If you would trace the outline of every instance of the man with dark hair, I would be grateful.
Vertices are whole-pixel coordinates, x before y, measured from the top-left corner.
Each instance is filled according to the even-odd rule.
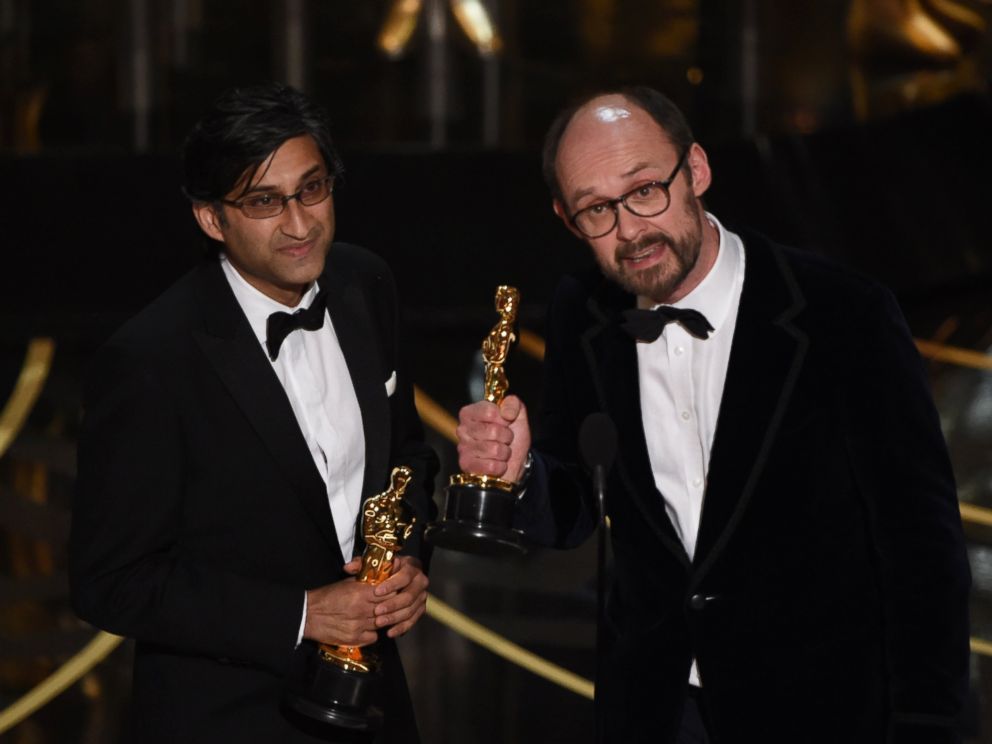
[[[959,741],[955,723],[966,691],[969,658],[967,604],[970,577],[951,468],[921,361],[893,296],[874,282],[748,231],[730,232],[700,201],[712,181],[708,159],[676,108],[657,91],[640,88],[594,96],[562,114],[548,133],[544,164],[557,216],[592,249],[599,270],[563,279],[549,310],[544,409],[533,448],[526,410],[518,397],[466,406],[459,415],[459,463],[462,470],[518,481],[528,474],[517,523],[533,540],[560,547],[575,546],[594,531],[598,517],[577,450],[578,429],[589,414],[605,411],[618,426],[619,452],[606,487],[606,506],[615,561],[603,628],[597,692],[598,739],[613,742],[907,743]]]
[[[117,332],[99,353],[87,378],[70,551],[72,595],[77,614],[101,628],[136,639],[130,739],[137,742],[301,742],[357,740],[345,731],[304,719],[280,705],[287,680],[298,674],[304,648],[313,641],[357,647],[376,641],[383,664],[382,707],[386,716],[376,742],[417,741],[416,723],[395,643],[424,613],[427,584],[418,536],[409,538],[390,578],[376,587],[355,581],[361,555],[360,503],[388,486],[391,467],[406,464],[414,473],[405,493],[421,524],[429,520],[437,458],[425,443],[400,355],[395,287],[383,261],[359,247],[332,242],[334,232],[333,185],[341,169],[322,111],[298,91],[278,84],[227,92],[195,126],[184,148],[185,186],[198,226],[221,247],[220,255],[199,265]]]

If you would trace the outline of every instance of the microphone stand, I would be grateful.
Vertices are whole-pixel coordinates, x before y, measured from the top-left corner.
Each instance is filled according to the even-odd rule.
[[[580,427],[579,438],[579,448],[586,465],[591,469],[593,494],[596,501],[598,538],[597,545],[597,621],[596,644],[596,681],[602,680],[604,643],[606,620],[606,605],[607,579],[606,570],[607,532],[605,498],[606,475],[615,458],[617,446],[617,434],[615,425],[607,414],[599,412],[588,415]]]
[[[598,515],[597,532],[597,621],[596,652],[596,678],[597,682],[602,679],[603,665],[603,658],[607,581],[606,571],[607,549],[607,531],[605,501],[605,471],[603,465],[598,464],[593,467],[593,486],[597,504]]]

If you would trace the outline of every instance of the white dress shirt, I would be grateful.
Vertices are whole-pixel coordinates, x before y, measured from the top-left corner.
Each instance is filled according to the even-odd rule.
[[[346,561],[351,560],[364,475],[365,446],[361,412],[346,362],[330,318],[325,312],[324,326],[316,331],[297,330],[289,334],[281,344],[277,359],[270,362],[286,393],[317,470],[326,484],[329,503],[343,557]],[[292,313],[296,308],[285,306],[263,294],[248,283],[227,260],[222,259],[222,268],[268,360],[268,353],[265,347],[267,319],[271,313],[279,311]],[[297,307],[308,307],[318,291],[315,283],[304,295]]]
[[[317,470],[326,485],[328,500],[342,554],[346,562],[352,558],[357,517],[360,505],[365,463],[365,444],[361,412],[347,365],[331,319],[325,310],[325,324],[317,331],[295,330],[282,341],[276,361],[269,360],[286,393]],[[221,263],[225,275],[265,354],[269,358],[265,347],[267,319],[272,312],[292,312],[297,308],[288,307],[268,297],[247,282],[222,254]],[[297,307],[308,307],[318,292],[315,282],[304,295]],[[301,641],[306,615],[306,598],[304,593],[303,616],[298,637]]]
[[[707,212],[706,217],[719,233],[718,253],[714,265],[698,286],[673,306],[700,311],[714,328],[707,339],[697,339],[676,322],[669,323],[655,342],[637,342],[638,369],[643,428],[655,483],[665,502],[665,507],[689,558],[693,558],[707,479],[710,455],[717,423],[743,284],[745,259],[742,242],[737,235],[724,229],[717,219]],[[693,659],[689,682],[699,687],[701,681]],[[641,307],[658,307],[644,298],[637,298]]]

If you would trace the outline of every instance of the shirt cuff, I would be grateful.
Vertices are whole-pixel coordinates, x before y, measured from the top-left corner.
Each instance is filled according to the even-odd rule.
[[[307,593],[304,592],[303,610],[296,643],[296,647],[298,648],[302,642],[304,633],[307,614]]]

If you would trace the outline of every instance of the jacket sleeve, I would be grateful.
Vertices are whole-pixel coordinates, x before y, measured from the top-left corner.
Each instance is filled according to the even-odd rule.
[[[273,584],[185,557],[181,527],[187,467],[182,423],[178,408],[161,379],[159,364],[123,345],[105,347],[92,366],[84,394],[84,414],[79,441],[78,473],[69,550],[72,605],[80,617],[105,630],[183,652],[262,666],[277,672],[285,671],[295,644],[303,607],[302,588]]]
[[[580,461],[577,442],[579,425],[586,412],[579,407],[594,405],[595,397],[592,390],[585,390],[579,378],[586,362],[581,356],[579,324],[586,313],[582,303],[583,292],[577,280],[567,276],[560,285],[549,309],[546,333],[543,401],[539,417],[532,419],[535,428],[533,469],[517,512],[516,525],[535,543],[562,548],[575,547],[588,538],[596,528],[597,519],[588,478]]]
[[[968,603],[970,576],[953,474],[923,365],[895,300],[888,291],[879,291],[864,309],[857,332],[860,342],[852,377],[848,382],[847,445],[865,501],[879,566],[884,616],[884,643],[889,670],[891,711],[890,742],[957,742],[956,726],[967,688],[969,652]]]

